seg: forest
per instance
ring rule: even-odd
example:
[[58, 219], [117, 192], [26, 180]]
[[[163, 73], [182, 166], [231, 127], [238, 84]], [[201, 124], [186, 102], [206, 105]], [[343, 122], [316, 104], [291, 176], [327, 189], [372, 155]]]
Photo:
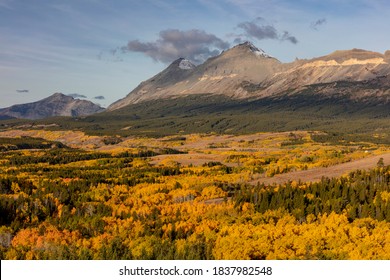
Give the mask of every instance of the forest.
[[[320, 133], [298, 132], [261, 134], [241, 136], [195, 134], [156, 138], [101, 139], [91, 146], [88, 138], [83, 136], [87, 146], [77, 145], [69, 141], [54, 141], [46, 131], [29, 135], [0, 138], [0, 259], [95, 259], [188, 259], [192, 260], [223, 259], [390, 259], [390, 165], [382, 158], [390, 152], [386, 143], [354, 142], [326, 137]], [[323, 176], [321, 180], [291, 180], [281, 183], [268, 181], [281, 175], [308, 170], [321, 170], [374, 156], [381, 157], [372, 168], [352, 170], [338, 176]]]

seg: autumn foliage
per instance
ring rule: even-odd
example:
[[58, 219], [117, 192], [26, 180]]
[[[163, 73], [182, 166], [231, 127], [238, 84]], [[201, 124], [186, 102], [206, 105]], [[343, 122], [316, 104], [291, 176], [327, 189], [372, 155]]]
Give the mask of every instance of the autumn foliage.
[[[196, 165], [179, 163], [180, 155], [186, 155], [188, 159], [196, 148], [185, 152], [177, 150], [183, 139], [174, 140], [171, 147], [119, 149], [105, 152], [53, 147], [33, 150], [8, 150], [0, 153], [0, 259], [390, 259], [390, 167], [384, 164], [369, 171], [358, 170], [337, 178], [324, 178], [319, 182], [290, 181], [282, 184], [248, 184], [255, 178], [275, 176], [280, 173], [335, 164], [365, 156], [360, 150], [347, 147], [318, 146], [308, 150], [309, 138], [289, 136], [279, 139], [278, 147], [266, 153], [261, 150], [276, 144], [274, 138], [260, 141], [231, 143], [243, 149], [232, 151], [217, 143], [201, 152], [208, 155], [218, 154], [223, 161], [216, 160]], [[194, 135], [184, 139], [196, 142], [204, 139]], [[164, 160], [151, 163], [157, 155], [164, 156]], [[254, 147], [259, 147], [258, 151], [245, 151]]]

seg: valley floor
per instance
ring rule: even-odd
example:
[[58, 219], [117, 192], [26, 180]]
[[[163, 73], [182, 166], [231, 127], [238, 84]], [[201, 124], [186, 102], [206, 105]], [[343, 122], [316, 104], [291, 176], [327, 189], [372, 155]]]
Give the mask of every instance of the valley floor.
[[11, 130], [0, 132], [0, 259], [390, 259], [390, 146], [364, 140], [353, 141], [319, 132], [300, 131], [243, 135], [196, 134], [168, 136], [159, 138], [106, 136], [89, 136], [77, 131]]

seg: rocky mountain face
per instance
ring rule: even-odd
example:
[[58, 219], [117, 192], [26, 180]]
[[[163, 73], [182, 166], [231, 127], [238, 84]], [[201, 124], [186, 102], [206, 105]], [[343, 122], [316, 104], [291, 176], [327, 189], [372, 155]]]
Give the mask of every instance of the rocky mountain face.
[[284, 70], [275, 73], [261, 83], [264, 89], [262, 93], [267, 96], [284, 95], [294, 95], [309, 91], [314, 95], [321, 97], [340, 97], [342, 96], [355, 101], [372, 101], [380, 103], [390, 103], [390, 77], [388, 76], [390, 72], [390, 53], [383, 54], [357, 49], [345, 51], [337, 51], [329, 55], [309, 60], [298, 60], [293, 63], [284, 65]]
[[308, 60], [297, 60], [291, 63], [282, 63], [250, 43], [246, 42], [229, 49], [197, 66], [182, 58], [177, 60], [162, 72], [142, 83], [125, 97], [109, 106], [108, 112], [129, 105], [151, 100], [175, 98], [201, 94], [221, 95], [238, 100], [258, 100], [264, 98], [282, 99], [307, 94], [313, 97], [324, 98], [343, 97], [344, 100], [382, 104], [390, 104], [390, 52], [389, 50], [384, 54], [357, 49], [338, 51], [328, 55]]
[[90, 115], [96, 113], [103, 111], [105, 109], [89, 101], [76, 99], [72, 98], [74, 97], [67, 96], [61, 93], [56, 93], [48, 97], [36, 102], [11, 106], [11, 107], [0, 109], [0, 116], [6, 116], [15, 118], [28, 119], [41, 119], [49, 117], [58, 116], [73, 116], [73, 117]]

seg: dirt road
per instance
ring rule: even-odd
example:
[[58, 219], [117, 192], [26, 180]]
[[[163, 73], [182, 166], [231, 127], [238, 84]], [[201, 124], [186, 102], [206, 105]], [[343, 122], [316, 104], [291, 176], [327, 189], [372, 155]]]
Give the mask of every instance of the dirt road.
[[308, 169], [310, 170], [299, 171], [282, 174], [269, 178], [263, 178], [254, 180], [249, 183], [254, 184], [260, 183], [271, 184], [276, 183], [278, 184], [286, 182], [295, 180], [296, 181], [300, 180], [304, 182], [311, 181], [320, 181], [323, 176], [328, 177], [338, 177], [358, 169], [368, 169], [376, 167], [379, 159], [383, 157], [385, 165], [390, 164], [390, 152], [385, 154], [379, 155], [366, 158], [350, 162], [328, 167], [318, 168]]

